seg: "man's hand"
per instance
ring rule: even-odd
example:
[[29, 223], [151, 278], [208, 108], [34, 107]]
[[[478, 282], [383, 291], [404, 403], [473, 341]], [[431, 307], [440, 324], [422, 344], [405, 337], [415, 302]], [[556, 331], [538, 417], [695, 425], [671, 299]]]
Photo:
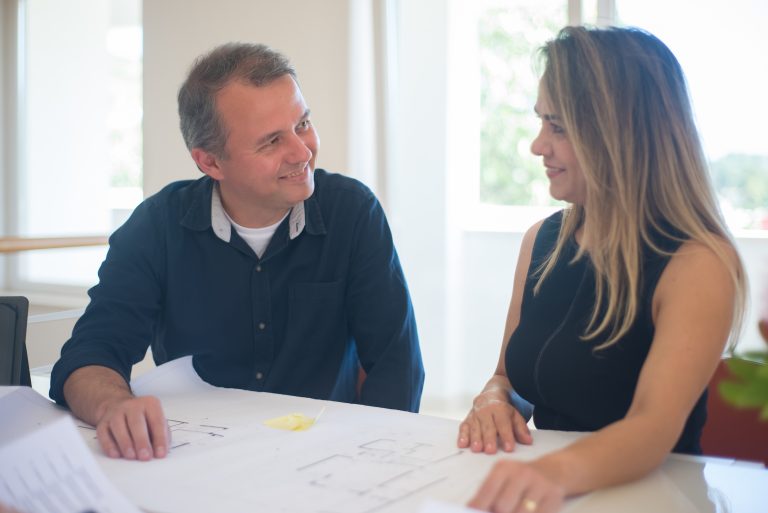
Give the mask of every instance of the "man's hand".
[[164, 458], [167, 454], [171, 438], [167, 423], [159, 400], [152, 396], [143, 396], [118, 399], [105, 404], [101, 415], [96, 425], [98, 439], [102, 449], [107, 456], [114, 458], [122, 457], [131, 460], [135, 459], [146, 461], [155, 458]]
[[524, 418], [520, 414], [498, 390], [484, 391], [475, 398], [472, 409], [460, 426], [459, 435], [457, 445], [461, 448], [469, 447], [473, 452], [484, 452], [488, 454], [496, 453], [500, 438], [502, 450], [510, 453], [514, 448], [516, 442], [531, 444], [533, 440]]
[[149, 396], [135, 397], [121, 375], [109, 368], [94, 365], [80, 368], [73, 372], [64, 384], [64, 396], [73, 413], [84, 421], [96, 426], [98, 440], [104, 453], [110, 457], [117, 458], [136, 459], [144, 461], [154, 458], [163, 458], [168, 454], [171, 438], [167, 423], [159, 400], [155, 397]]

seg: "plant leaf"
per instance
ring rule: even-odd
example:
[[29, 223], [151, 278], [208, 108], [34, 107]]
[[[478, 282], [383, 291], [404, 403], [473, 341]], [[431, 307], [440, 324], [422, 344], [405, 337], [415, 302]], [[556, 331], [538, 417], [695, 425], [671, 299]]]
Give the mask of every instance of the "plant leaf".
[[750, 384], [727, 382], [721, 382], [718, 386], [718, 390], [723, 398], [732, 405], [742, 408], [753, 407], [762, 407], [768, 404], [768, 388], [757, 386]]
[[747, 381], [751, 379], [757, 372], [759, 368], [754, 362], [740, 358], [732, 358], [727, 361], [727, 366], [730, 372], [735, 376]]

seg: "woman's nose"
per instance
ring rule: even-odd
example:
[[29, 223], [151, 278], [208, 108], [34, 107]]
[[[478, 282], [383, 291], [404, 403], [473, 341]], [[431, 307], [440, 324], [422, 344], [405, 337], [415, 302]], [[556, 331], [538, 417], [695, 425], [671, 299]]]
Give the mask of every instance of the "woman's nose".
[[530, 149], [533, 155], [539, 156], [543, 156], [548, 154], [551, 150], [551, 146], [541, 131], [540, 131], [534, 139], [531, 144]]

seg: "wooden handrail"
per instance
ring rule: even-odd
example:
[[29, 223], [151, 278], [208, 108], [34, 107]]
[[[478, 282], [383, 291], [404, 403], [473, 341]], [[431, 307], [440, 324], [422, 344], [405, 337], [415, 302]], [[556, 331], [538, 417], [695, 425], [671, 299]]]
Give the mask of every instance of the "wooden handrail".
[[108, 236], [76, 236], [74, 237], [53, 237], [41, 238], [19, 237], [0, 237], [0, 253], [10, 253], [24, 251], [48, 249], [73, 248], [78, 247], [98, 246], [108, 244]]

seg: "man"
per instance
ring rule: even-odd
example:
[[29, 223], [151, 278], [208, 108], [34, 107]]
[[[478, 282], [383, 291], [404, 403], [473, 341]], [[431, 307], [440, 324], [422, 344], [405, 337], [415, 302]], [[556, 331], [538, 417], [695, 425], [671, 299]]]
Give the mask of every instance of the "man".
[[[133, 397], [128, 384], [131, 366], [142, 359], [150, 342], [157, 365], [190, 354], [199, 375], [213, 385], [352, 402], [418, 412], [424, 375], [411, 301], [384, 214], [372, 192], [355, 180], [314, 168], [319, 142], [292, 67], [285, 57], [262, 45], [227, 44], [198, 59], [178, 94], [181, 131], [193, 159], [205, 176], [197, 180], [173, 183], [138, 206], [128, 221], [111, 236], [109, 253], [99, 272], [100, 283], [89, 291], [91, 301], [53, 369], [50, 397], [69, 406], [76, 415], [95, 426], [103, 452], [112, 457], [145, 460], [166, 455], [170, 440], [161, 406], [155, 397]], [[367, 375], [358, 398], [356, 388], [360, 366]]]

